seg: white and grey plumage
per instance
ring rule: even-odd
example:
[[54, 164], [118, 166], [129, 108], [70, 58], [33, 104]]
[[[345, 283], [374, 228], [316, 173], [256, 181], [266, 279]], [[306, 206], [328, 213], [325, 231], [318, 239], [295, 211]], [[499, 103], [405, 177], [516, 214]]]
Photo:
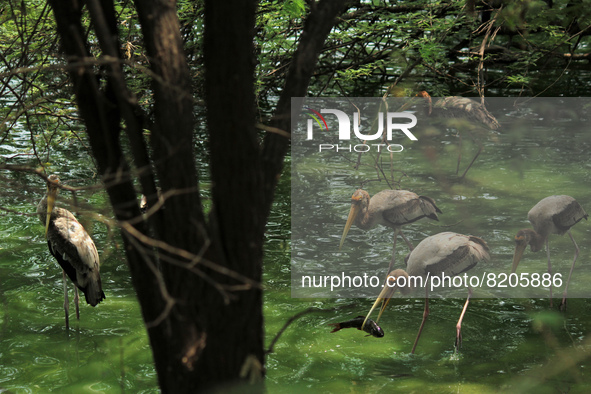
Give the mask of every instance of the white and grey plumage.
[[[471, 269], [480, 262], [490, 260], [489, 249], [485, 241], [480, 238], [451, 232], [443, 232], [426, 238], [417, 245], [407, 258], [407, 270], [397, 269], [389, 273], [388, 280], [394, 280], [393, 285], [399, 277], [405, 277], [404, 286], [385, 286], [374, 303], [366, 318], [366, 320], [381, 301], [382, 305], [376, 323], [378, 322], [390, 299], [397, 289], [403, 294], [408, 294], [413, 290], [413, 286], [416, 282], [408, 277], [421, 277], [425, 279], [427, 275], [431, 277], [443, 274], [450, 277], [459, 275]], [[428, 303], [428, 287], [425, 283], [426, 294], [424, 315], [412, 351], [414, 353], [429, 312]], [[461, 323], [471, 295], [471, 288], [460, 317], [456, 326], [456, 347], [461, 343]]]
[[[58, 191], [59, 178], [55, 175], [50, 175], [46, 195], [42, 198], [37, 207], [37, 213], [41, 221], [46, 227], [46, 236], [50, 252], [55, 258], [65, 273], [76, 286], [76, 293], [75, 297], [77, 317], [79, 317], [78, 306], [78, 288], [82, 291], [88, 304], [95, 306], [105, 298], [101, 283], [99, 256], [95, 245], [90, 236], [70, 211], [55, 206], [55, 201]], [[67, 290], [64, 277], [66, 323], [68, 327], [68, 313]]]
[[[575, 248], [574, 257], [564, 291], [560, 309], [566, 308], [566, 299], [568, 287], [577, 257], [579, 253], [579, 249], [569, 229], [583, 219], [587, 219], [588, 215], [577, 201], [572, 197], [565, 195], [554, 195], [545, 198], [538, 202], [528, 213], [528, 218], [534, 229], [523, 229], [518, 231], [515, 237], [516, 246], [513, 258], [512, 271], [513, 274], [516, 270], [526, 247], [530, 245], [531, 251], [536, 252], [542, 249], [542, 245], [546, 245], [548, 264], [548, 273], [552, 274], [551, 267], [548, 237], [551, 234], [563, 235], [567, 232], [573, 243]], [[552, 290], [550, 287], [550, 302], [552, 306]]]
[[438, 220], [437, 213], [442, 213], [432, 198], [425, 196], [420, 196], [412, 192], [404, 190], [384, 190], [379, 192], [372, 197], [364, 190], [358, 188], [351, 197], [351, 207], [340, 243], [339, 249], [341, 248], [348, 233], [353, 223], [358, 227], [365, 230], [381, 225], [394, 229], [393, 248], [393, 253], [388, 272], [393, 266], [397, 235], [400, 234], [412, 250], [412, 246], [401, 232], [401, 227], [426, 217], [433, 220]]

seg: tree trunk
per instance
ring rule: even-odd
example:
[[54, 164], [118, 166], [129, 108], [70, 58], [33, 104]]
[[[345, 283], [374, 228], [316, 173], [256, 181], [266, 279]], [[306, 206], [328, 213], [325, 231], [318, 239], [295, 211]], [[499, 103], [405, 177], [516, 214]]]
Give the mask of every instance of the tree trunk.
[[[111, 0], [85, 0], [105, 59], [110, 60], [97, 75], [82, 25], [82, 4], [74, 0], [50, 0], [56, 20], [63, 50], [67, 58], [80, 112], [86, 123], [90, 143], [117, 219], [121, 225], [128, 263], [149, 335], [160, 386], [163, 392], [193, 392], [209, 390], [224, 384], [263, 382], [264, 348], [261, 286], [264, 230], [288, 141], [283, 137], [266, 135], [264, 147], [260, 146], [255, 128], [254, 51], [255, 1], [238, 0], [226, 1], [206, 0], [204, 49], [206, 80], [207, 123], [211, 153], [212, 206], [207, 222], [202, 209], [194, 153], [194, 123], [191, 81], [183, 50], [174, 1], [148, 0], [135, 2], [153, 74], [154, 121], [150, 122], [127, 87], [121, 66], [115, 9]], [[343, 10], [344, 0], [324, 0], [314, 7], [307, 23], [277, 110], [280, 127], [290, 131], [290, 96], [305, 96], [318, 54], [338, 12]], [[158, 205], [157, 182], [165, 204], [146, 220], [140, 214], [130, 168], [120, 144], [122, 119], [129, 140], [137, 176], [150, 206]], [[142, 133], [144, 128], [150, 128], [151, 158]], [[264, 386], [260, 383], [253, 390], [262, 391]]]
[[[262, 245], [266, 220], [262, 182], [260, 154], [255, 125], [254, 68], [255, 61], [253, 47], [256, 2], [241, 0], [225, 1], [207, 0], [205, 8], [205, 33], [204, 48], [206, 79], [207, 126], [210, 137], [212, 189], [213, 206], [210, 215], [210, 222], [214, 243], [220, 253], [220, 264], [252, 280], [257, 286], [248, 286], [233, 293], [229, 303], [224, 306], [218, 294], [203, 288], [201, 296], [216, 305], [206, 313], [217, 326], [215, 337], [210, 338], [209, 345], [204, 351], [204, 363], [211, 362], [224, 368], [218, 368], [215, 374], [220, 381], [233, 381], [242, 373], [244, 378], [260, 382], [264, 374], [262, 295], [260, 284], [262, 280]], [[233, 285], [242, 285], [238, 282], [217, 276], [217, 280]]]

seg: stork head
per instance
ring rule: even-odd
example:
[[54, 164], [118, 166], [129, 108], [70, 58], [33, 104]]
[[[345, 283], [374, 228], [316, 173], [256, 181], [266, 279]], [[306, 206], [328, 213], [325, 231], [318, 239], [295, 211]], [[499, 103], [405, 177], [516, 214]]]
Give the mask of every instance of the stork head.
[[[397, 269], [390, 272], [387, 278], [386, 283], [362, 324], [361, 329], [364, 327], [373, 310], [377, 307], [380, 302], [382, 303], [378, 317], [375, 322], [378, 323], [380, 318], [396, 289], [400, 289], [401, 293], [407, 294], [410, 289], [408, 285], [409, 283], [409, 276], [403, 269]], [[398, 279], [404, 276], [404, 280], [399, 284]]]
[[523, 229], [518, 231], [515, 237], [515, 242], [516, 244], [513, 258], [512, 269], [511, 273], [515, 273], [517, 267], [528, 244], [530, 245], [533, 252], [540, 250], [543, 241], [534, 230], [530, 229]]
[[345, 239], [352, 225], [355, 221], [361, 211], [369, 205], [370, 198], [368, 193], [361, 189], [357, 189], [354, 193], [351, 198], [351, 207], [344, 230], [340, 241], [339, 250], [341, 249]]
[[428, 116], [431, 115], [432, 111], [432, 100], [430, 95], [425, 91], [420, 91], [420, 92], [416, 94], [416, 97], [421, 97], [425, 99], [428, 105], [427, 114]]
[[47, 188], [47, 204], [46, 223], [45, 232], [46, 238], [48, 232], [51, 216], [54, 208], [57, 195], [59, 191], [59, 187], [58, 186], [60, 182], [58, 175], [51, 175], [48, 177]]

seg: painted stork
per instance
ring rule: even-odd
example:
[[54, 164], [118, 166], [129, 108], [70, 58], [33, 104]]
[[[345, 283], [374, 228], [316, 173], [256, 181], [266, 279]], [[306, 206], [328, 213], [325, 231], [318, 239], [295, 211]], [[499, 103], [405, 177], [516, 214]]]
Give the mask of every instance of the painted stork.
[[88, 304], [95, 306], [106, 298], [102, 289], [99, 268], [99, 256], [95, 245], [90, 236], [70, 211], [55, 206], [55, 202], [59, 189], [59, 179], [57, 175], [49, 175], [47, 185], [47, 192], [37, 206], [37, 213], [45, 228], [45, 232], [50, 252], [57, 261], [63, 270], [64, 298], [64, 306], [67, 330], [69, 326], [69, 304], [67, 290], [66, 274], [75, 285], [75, 295], [76, 315], [79, 320], [79, 301], [78, 288], [82, 291]]
[[[463, 179], [482, 151], [483, 147], [482, 143], [476, 138], [472, 136], [471, 130], [483, 129], [486, 130], [497, 130], [500, 126], [499, 122], [487, 109], [482, 102], [477, 101], [467, 97], [451, 96], [437, 99], [434, 104], [430, 95], [425, 91], [420, 91], [416, 96], [424, 98], [427, 104], [426, 115], [438, 119], [448, 119], [452, 118], [461, 119], [465, 119], [470, 126], [466, 129], [472, 137], [474, 141], [479, 147], [476, 153], [459, 179]], [[456, 176], [459, 173], [461, 158], [462, 141], [460, 133], [458, 129], [459, 147], [459, 151], [456, 170]]]
[[[577, 201], [572, 197], [565, 195], [554, 195], [545, 198], [538, 202], [528, 213], [528, 218], [534, 229], [523, 229], [518, 231], [515, 237], [516, 245], [513, 258], [512, 273], [515, 273], [525, 249], [529, 243], [532, 252], [536, 252], [542, 249], [542, 247], [545, 243], [547, 255], [548, 274], [552, 275], [548, 237], [551, 234], [563, 235], [567, 232], [575, 248], [575, 252], [573, 260], [563, 293], [563, 297], [560, 306], [561, 311], [566, 308], [566, 300], [568, 287], [579, 252], [579, 248], [570, 231], [570, 228], [583, 219], [587, 219], [588, 215]], [[550, 306], [552, 306], [552, 287], [550, 287]]]
[[[444, 232], [426, 238], [417, 245], [407, 258], [407, 270], [397, 269], [388, 274], [388, 284], [383, 289], [367, 315], [366, 321], [380, 302], [382, 303], [376, 323], [377, 324], [391, 297], [397, 289], [404, 295], [409, 294], [417, 283], [421, 283], [419, 277], [425, 280], [428, 275], [432, 277], [443, 274], [450, 277], [462, 274], [474, 267], [478, 262], [490, 260], [489, 249], [485, 241], [480, 238], [451, 232]], [[429, 313], [428, 291], [429, 287], [427, 283], [423, 283], [425, 287], [425, 307], [421, 324], [411, 352], [414, 353], [427, 318]], [[456, 326], [456, 349], [461, 345], [461, 324], [473, 291], [468, 287], [468, 295]]]
[[426, 217], [433, 220], [438, 220], [437, 213], [442, 213], [432, 198], [425, 196], [420, 196], [412, 192], [404, 190], [384, 190], [379, 192], [372, 197], [364, 190], [358, 188], [351, 197], [351, 207], [339, 246], [340, 250], [353, 223], [358, 227], [365, 230], [372, 228], [379, 224], [389, 227], [394, 230], [392, 258], [387, 272], [390, 272], [394, 263], [397, 237], [399, 233], [412, 251], [412, 245], [401, 232], [401, 227]]

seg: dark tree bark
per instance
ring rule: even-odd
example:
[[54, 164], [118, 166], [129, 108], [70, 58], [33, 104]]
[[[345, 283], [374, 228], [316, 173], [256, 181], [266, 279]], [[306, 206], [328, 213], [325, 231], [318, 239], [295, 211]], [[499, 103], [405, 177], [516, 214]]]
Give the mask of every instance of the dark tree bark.
[[[254, 66], [255, 62], [253, 45], [256, 1], [235, 0], [222, 2], [210, 0], [205, 2], [205, 29], [204, 52], [205, 57], [207, 122], [211, 154], [211, 167], [213, 207], [210, 214], [210, 222], [214, 244], [218, 246], [220, 264], [260, 284], [262, 280], [262, 245], [266, 218], [263, 207], [262, 194], [261, 162], [255, 127]], [[202, 297], [210, 301], [214, 307], [208, 313], [211, 320], [219, 323], [217, 336], [211, 337], [207, 347], [204, 351], [215, 364], [224, 366], [215, 372], [220, 381], [229, 381], [240, 375], [242, 368], [251, 379], [262, 380], [264, 359], [264, 339], [262, 309], [262, 290], [260, 286], [250, 287], [236, 293], [225, 307], [220, 297], [203, 288]], [[233, 349], [233, 356], [228, 358], [228, 348]], [[237, 327], [241, 332], [238, 336], [235, 331]], [[217, 275], [215, 280], [225, 280]]]
[[[239, 382], [261, 382], [264, 375], [264, 348], [261, 286], [264, 230], [288, 142], [285, 137], [269, 133], [261, 147], [255, 127], [254, 66], [255, 62], [253, 45], [256, 2], [243, 0], [226, 1], [206, 0], [204, 54], [205, 58], [207, 121], [211, 154], [212, 207], [207, 221], [201, 205], [195, 159], [193, 103], [189, 71], [185, 60], [174, 1], [164, 0], [135, 1], [153, 74], [154, 116], [150, 122], [125, 84], [113, 0], [85, 0], [103, 54], [102, 71], [97, 73], [95, 60], [90, 55], [83, 28], [81, 3], [75, 0], [50, 0], [81, 115], [85, 121], [91, 146], [117, 219], [121, 225], [128, 263], [149, 335], [160, 386], [163, 392], [196, 392]], [[318, 55], [337, 15], [344, 10], [344, 0], [326, 0], [314, 3], [292, 63], [287, 82], [277, 109], [275, 126], [290, 131], [290, 97], [305, 95]], [[141, 217], [133, 184], [135, 176], [139, 182], [150, 206], [159, 206], [156, 184], [161, 188], [164, 206], [147, 219]], [[136, 169], [133, 173], [120, 145], [123, 122]], [[150, 130], [150, 155], [142, 133], [146, 127]]]

